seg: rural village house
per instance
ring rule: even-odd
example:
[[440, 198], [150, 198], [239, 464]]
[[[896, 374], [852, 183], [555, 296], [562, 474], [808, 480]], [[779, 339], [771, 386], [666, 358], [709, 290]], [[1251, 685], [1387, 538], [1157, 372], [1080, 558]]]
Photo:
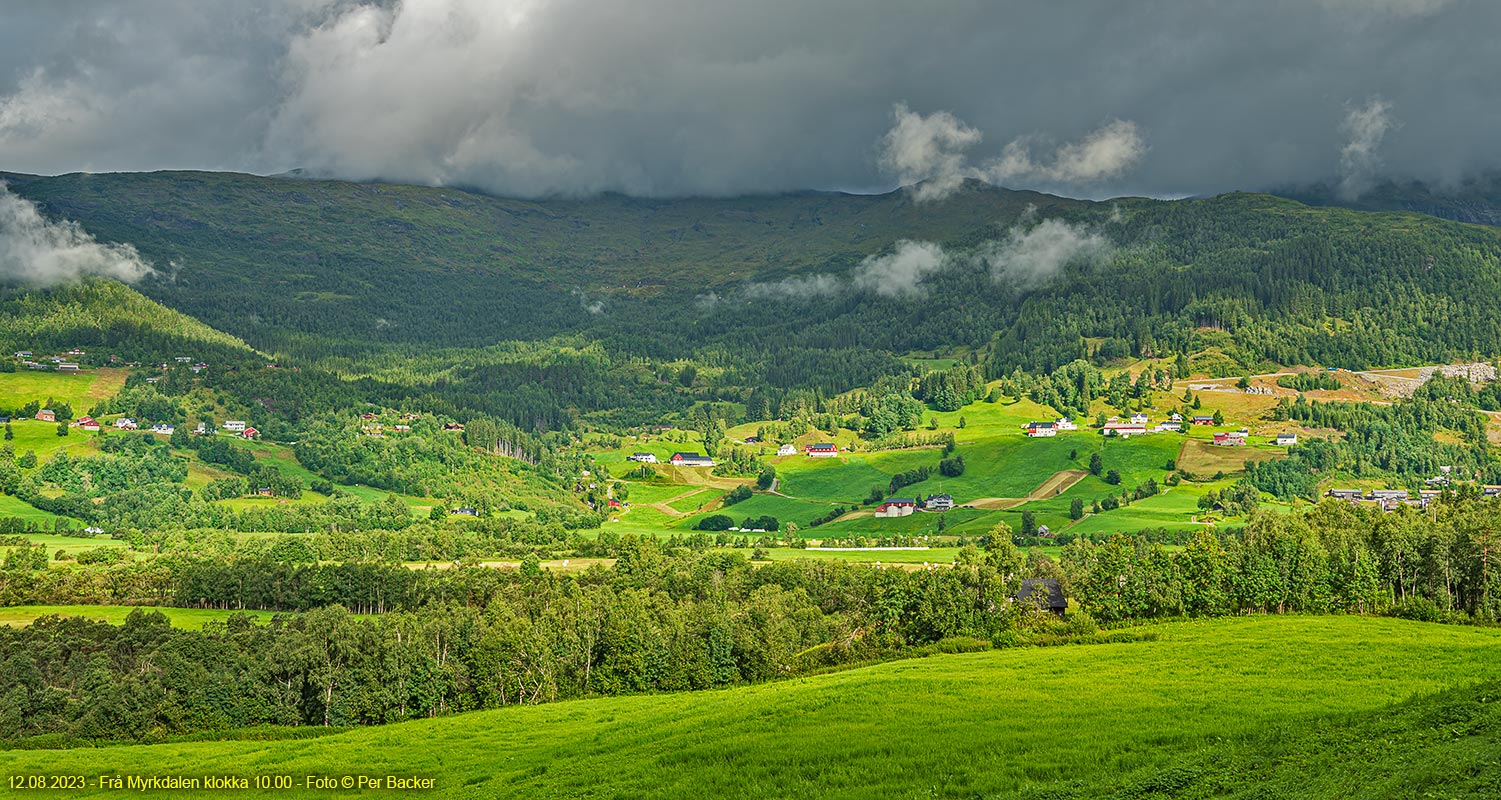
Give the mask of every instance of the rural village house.
[[947, 494], [936, 494], [928, 497], [924, 505], [925, 509], [929, 511], [947, 511], [954, 509], [954, 501], [951, 495]]
[[706, 455], [690, 452], [677, 452], [672, 456], [670, 460], [672, 464], [677, 466], [698, 467], [710, 467], [715, 466], [715, 461]]
[[815, 443], [809, 445], [805, 451], [807, 456], [813, 458], [825, 458], [837, 456], [839, 451], [837, 445], [830, 443]]

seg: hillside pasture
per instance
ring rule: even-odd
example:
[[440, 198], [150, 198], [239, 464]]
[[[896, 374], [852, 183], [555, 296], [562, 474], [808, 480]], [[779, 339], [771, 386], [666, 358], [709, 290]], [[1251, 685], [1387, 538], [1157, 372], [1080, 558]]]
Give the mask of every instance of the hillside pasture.
[[[126, 548], [129, 543], [104, 536], [66, 536], [58, 534], [38, 533], [17, 534], [23, 536], [34, 545], [41, 544], [47, 546], [49, 559], [54, 557], [59, 550], [75, 554], [81, 551], [99, 548]], [[82, 528], [83, 522], [74, 522], [75, 527]]]
[[22, 369], [14, 373], [0, 373], [0, 409], [11, 411], [33, 400], [45, 405], [49, 398], [56, 403], [68, 403], [72, 409], [74, 418], [84, 415], [99, 401], [114, 396], [123, 388], [128, 371], [123, 369], [103, 368], [68, 373]]
[[[908, 660], [763, 685], [693, 693], [605, 698], [496, 710], [362, 729], [300, 741], [212, 741], [72, 750], [7, 751], [0, 761], [11, 774], [107, 774], [186, 775], [254, 773], [420, 775], [436, 780], [432, 797], [799, 798], [1014, 798], [1118, 796], [1121, 782], [1141, 776], [1166, 775], [1185, 757], [1235, 753], [1278, 731], [1285, 753], [1304, 727], [1354, 714], [1373, 714], [1407, 698], [1501, 675], [1501, 630], [1437, 625], [1378, 618], [1265, 616], [1170, 624], [1144, 629], [1157, 639], [1133, 643], [1004, 650]], [[1250, 793], [1261, 770], [1218, 775]], [[1324, 789], [1291, 783], [1283, 797], [1326, 797]], [[1157, 784], [1153, 797], [1166, 797], [1198, 772]], [[1446, 740], [1463, 747], [1462, 720], [1453, 720]], [[115, 796], [107, 790], [84, 788], [73, 797]], [[338, 789], [302, 792], [309, 797], [340, 797]], [[1387, 772], [1422, 768], [1387, 762]], [[251, 789], [244, 797], [273, 796], [273, 791]]]
[[1179, 469], [1201, 478], [1207, 478], [1221, 472], [1230, 475], [1243, 473], [1247, 461], [1263, 461], [1285, 456], [1287, 448], [1279, 448], [1268, 445], [1220, 446], [1202, 439], [1191, 438], [1183, 440], [1177, 459]]
[[[50, 527], [59, 519], [67, 519], [56, 514], [39, 509], [13, 496], [0, 494], [0, 517], [18, 518], [33, 522], [41, 523]], [[70, 520], [68, 525], [76, 527], [82, 527], [84, 523]]]

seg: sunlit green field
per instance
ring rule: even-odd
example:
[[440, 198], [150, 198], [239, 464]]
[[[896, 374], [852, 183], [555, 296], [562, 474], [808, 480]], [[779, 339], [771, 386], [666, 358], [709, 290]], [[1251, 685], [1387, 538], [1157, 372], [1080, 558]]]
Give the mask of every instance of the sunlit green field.
[[[58, 403], [68, 403], [72, 408], [75, 417], [87, 414], [90, 408], [100, 400], [113, 396], [123, 387], [128, 370], [106, 368], [72, 373], [61, 373], [23, 369], [13, 373], [0, 373], [0, 409], [13, 410], [33, 400], [45, 405], [49, 398]], [[38, 358], [46, 354], [37, 353]]]
[[[64, 616], [79, 616], [115, 624], [123, 623], [128, 615], [138, 607], [127, 606], [59, 605], [36, 606], [23, 606], [0, 607], [0, 625], [15, 626], [27, 625], [39, 618], [51, 615]], [[198, 629], [208, 622], [224, 620], [238, 612], [201, 609], [186, 609], [163, 607], [151, 607], [142, 610], [162, 612], [175, 628]], [[265, 621], [274, 616], [271, 612], [248, 611], [244, 613], [257, 620]], [[0, 756], [1, 764], [4, 756]]]
[[[19, 534], [34, 544], [43, 544], [47, 546], [49, 558], [60, 550], [72, 553], [76, 553], [83, 550], [90, 550], [101, 547], [122, 548], [127, 546], [126, 542], [104, 537], [88, 537], [88, 538], [36, 533]], [[74, 523], [81, 528], [83, 523]]]
[[[620, 697], [505, 709], [339, 733], [312, 740], [204, 742], [57, 751], [0, 752], [0, 773], [194, 775], [420, 775], [435, 779], [433, 797], [784, 798], [1017, 798], [1110, 796], [1150, 778], [1158, 789], [1129, 796], [1166, 797], [1198, 775], [1223, 780], [1251, 795], [1275, 758], [1305, 758], [1324, 750], [1303, 726], [1353, 713], [1375, 712], [1411, 696], [1501, 675], [1501, 630], [1353, 617], [1250, 617], [1159, 626], [1157, 641], [942, 655], [763, 685], [691, 694]], [[1268, 797], [1421, 796], [1341, 781], [1327, 770], [1368, 768], [1358, 757], [1319, 765], [1316, 782], [1289, 780]], [[1181, 766], [1216, 756], [1239, 760], [1245, 752], [1257, 757], [1251, 772], [1206, 772]], [[1405, 773], [1447, 775], [1423, 760], [1382, 760], [1381, 779], [1390, 782]], [[1463, 731], [1463, 718], [1441, 727], [1455, 732], [1423, 743], [1439, 748]], [[1484, 759], [1451, 776], [1473, 780]], [[298, 796], [348, 796], [339, 791], [297, 791]], [[1282, 736], [1271, 750], [1261, 743], [1275, 731]], [[69, 796], [106, 796], [90, 787]]]
[[[46, 523], [50, 526], [53, 520], [61, 518], [57, 515], [37, 508], [21, 500], [9, 495], [0, 495], [0, 517], [11, 517]], [[82, 523], [71, 522], [72, 526], [82, 527]]]

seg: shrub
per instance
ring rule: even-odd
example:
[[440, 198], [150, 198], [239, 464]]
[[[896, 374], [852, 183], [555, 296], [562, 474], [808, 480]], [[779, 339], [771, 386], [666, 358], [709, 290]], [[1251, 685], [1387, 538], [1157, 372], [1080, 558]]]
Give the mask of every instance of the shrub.
[[701, 519], [695, 526], [697, 530], [706, 531], [725, 531], [734, 526], [734, 522], [732, 518], [726, 515], [720, 514], [716, 514]]
[[1434, 601], [1425, 597], [1413, 596], [1399, 602], [1388, 612], [1390, 616], [1416, 621], [1433, 622], [1442, 622], [1446, 620], [1447, 614]]

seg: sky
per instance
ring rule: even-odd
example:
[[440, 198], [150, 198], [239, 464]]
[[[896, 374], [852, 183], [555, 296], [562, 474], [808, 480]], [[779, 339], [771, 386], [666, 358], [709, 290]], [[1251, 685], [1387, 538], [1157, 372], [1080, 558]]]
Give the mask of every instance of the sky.
[[1383, 176], [1448, 183], [1501, 166], [1500, 3], [1486, 0], [1073, 0], [1067, 2], [831, 0], [592, 0], [240, 0], [218, 3], [193, 0], [0, 0], [0, 171], [43, 173], [200, 169], [274, 173], [299, 168], [315, 175], [467, 187], [510, 196], [586, 195], [609, 190], [644, 196], [729, 195], [804, 189], [875, 191], [919, 183], [918, 199], [938, 198], [967, 178], [1076, 196], [1176, 196], [1327, 181], [1352, 198]]

